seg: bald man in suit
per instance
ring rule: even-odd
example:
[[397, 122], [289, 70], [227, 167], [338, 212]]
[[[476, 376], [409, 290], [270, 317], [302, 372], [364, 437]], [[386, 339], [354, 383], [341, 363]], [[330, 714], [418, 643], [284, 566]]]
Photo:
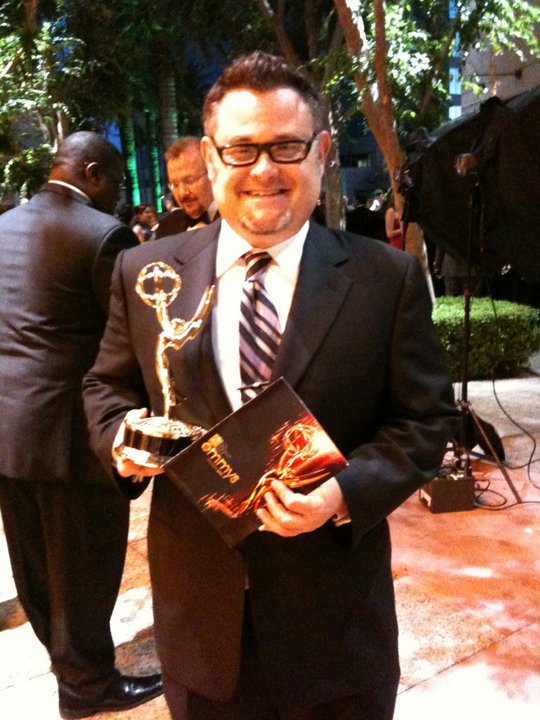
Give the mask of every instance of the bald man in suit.
[[111, 272], [118, 252], [138, 244], [131, 230], [112, 216], [124, 175], [123, 158], [112, 144], [93, 132], [78, 132], [67, 137], [58, 148], [47, 184], [28, 202], [0, 216], [0, 250], [3, 266], [0, 283], [0, 504], [17, 593], [36, 635], [48, 650], [59, 687], [60, 714], [65, 718], [83, 718], [102, 710], [124, 710], [161, 693], [161, 676], [141, 677], [122, 676], [115, 668], [115, 653], [109, 623], [121, 580], [127, 542], [129, 501], [119, 492], [90, 449], [81, 393], [81, 379], [94, 361], [107, 318]]

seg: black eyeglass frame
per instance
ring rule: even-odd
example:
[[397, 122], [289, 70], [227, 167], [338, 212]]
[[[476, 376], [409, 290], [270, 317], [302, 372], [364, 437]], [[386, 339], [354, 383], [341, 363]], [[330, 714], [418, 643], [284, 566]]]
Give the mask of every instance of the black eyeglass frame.
[[[298, 164], [304, 161], [309, 154], [314, 142], [320, 134], [320, 132], [314, 132], [309, 140], [282, 140], [265, 143], [237, 143], [226, 145], [218, 146], [212, 136], [209, 136], [222, 162], [226, 165], [232, 167], [245, 167], [255, 165], [258, 161], [262, 152], [266, 152], [272, 161], [278, 164]], [[275, 159], [272, 153], [272, 148], [276, 146], [281, 146], [289, 143], [292, 143], [304, 146], [305, 152], [301, 157], [291, 160], [281, 160]], [[224, 151], [233, 148], [253, 148], [257, 151], [254, 159], [247, 162], [234, 163], [226, 160], [223, 156]]]

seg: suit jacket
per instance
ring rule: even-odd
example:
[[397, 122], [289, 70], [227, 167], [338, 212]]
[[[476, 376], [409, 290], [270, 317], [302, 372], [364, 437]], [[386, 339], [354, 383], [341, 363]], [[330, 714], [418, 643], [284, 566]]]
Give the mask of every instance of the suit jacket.
[[385, 227], [384, 215], [377, 211], [373, 211], [362, 205], [353, 209], [346, 214], [346, 229], [351, 232], [383, 241], [387, 242]]
[[110, 278], [117, 252], [137, 243], [131, 230], [114, 218], [93, 208], [89, 201], [64, 186], [48, 183], [30, 201], [7, 212], [0, 216], [0, 255], [2, 259], [0, 284], [0, 474], [15, 479], [110, 483], [110, 479], [90, 450], [81, 393], [82, 377], [94, 361], [105, 325], [109, 296]]
[[155, 238], [158, 239], [167, 236], [180, 233], [186, 231], [190, 226], [190, 219], [184, 211], [180, 208], [176, 208], [164, 215], [160, 220], [157, 228], [155, 232]]
[[[231, 694], [237, 678], [246, 574], [249, 581], [250, 601], [261, 660], [269, 688], [281, 702], [308, 705], [360, 692], [393, 693], [398, 679], [397, 632], [390, 564], [390, 542], [386, 516], [437, 471], [456, 413], [444, 359], [431, 323], [428, 291], [416, 258], [372, 240], [322, 228], [311, 222], [303, 254], [296, 290], [273, 373], [287, 378], [351, 462], [338, 477], [353, 523], [338, 528], [330, 521], [314, 532], [287, 539], [270, 533], [254, 533], [237, 549], [229, 550], [198, 511], [182, 495], [164, 475], [155, 479], [149, 531], [149, 554], [154, 597], [155, 633], [164, 673], [174, 681], [207, 696], [224, 699]], [[191, 318], [206, 287], [213, 282], [219, 222], [208, 227], [121, 254], [115, 271], [109, 324], [95, 366], [86, 378], [85, 396], [93, 444], [106, 466], [110, 464], [111, 445], [119, 422], [127, 410], [147, 403], [160, 415], [163, 405], [154, 367], [155, 341], [159, 328], [154, 311], [142, 303], [133, 290], [138, 272], [148, 263], [160, 259], [179, 271], [184, 285], [169, 309], [170, 317]], [[179, 411], [180, 418], [209, 428], [231, 411], [211, 351], [211, 318], [196, 338], [169, 356], [178, 393], [186, 398]]]
[[[156, 230], [155, 239], [160, 239], [164, 237], [181, 233], [199, 224], [208, 224], [211, 222], [207, 211], [197, 218], [193, 218], [189, 216], [180, 208], [176, 208], [162, 218]], [[212, 220], [213, 222], [221, 216], [217, 211]]]

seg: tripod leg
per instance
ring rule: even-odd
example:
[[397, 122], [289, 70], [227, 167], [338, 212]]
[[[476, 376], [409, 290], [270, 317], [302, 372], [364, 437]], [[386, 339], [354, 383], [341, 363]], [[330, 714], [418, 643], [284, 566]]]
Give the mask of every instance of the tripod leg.
[[477, 428], [490, 450], [493, 458], [495, 459], [497, 466], [503, 475], [517, 502], [521, 504], [523, 502], [512, 481], [506, 469], [502, 463], [490, 440], [486, 434], [476, 414], [469, 403], [467, 410], [474, 422]]

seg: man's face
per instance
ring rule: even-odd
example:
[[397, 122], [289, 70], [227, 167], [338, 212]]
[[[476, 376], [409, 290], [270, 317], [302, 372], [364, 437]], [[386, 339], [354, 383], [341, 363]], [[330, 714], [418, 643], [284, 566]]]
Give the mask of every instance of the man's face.
[[213, 200], [212, 190], [205, 165], [198, 147], [194, 145], [186, 148], [180, 156], [167, 162], [167, 171], [170, 188], [178, 205], [192, 218], [197, 218], [207, 210]]
[[107, 213], [112, 214], [120, 197], [120, 193], [125, 181], [123, 165], [119, 162], [113, 164], [109, 167], [103, 167], [97, 163], [93, 163], [98, 166], [91, 188], [88, 192], [95, 207], [100, 210]]
[[254, 247], [267, 248], [289, 238], [299, 230], [312, 213], [319, 196], [324, 163], [330, 144], [329, 134], [324, 130], [315, 139], [307, 157], [299, 163], [285, 164], [274, 162], [267, 152], [262, 152], [254, 164], [240, 168], [223, 164], [215, 147], [245, 143], [263, 143], [292, 140], [309, 141], [313, 136], [314, 124], [311, 110], [297, 92], [289, 88], [280, 88], [262, 93], [245, 90], [235, 90], [227, 94], [217, 108], [212, 122], [213, 138], [204, 137], [201, 146], [212, 184], [214, 196], [221, 214], [233, 228]]

